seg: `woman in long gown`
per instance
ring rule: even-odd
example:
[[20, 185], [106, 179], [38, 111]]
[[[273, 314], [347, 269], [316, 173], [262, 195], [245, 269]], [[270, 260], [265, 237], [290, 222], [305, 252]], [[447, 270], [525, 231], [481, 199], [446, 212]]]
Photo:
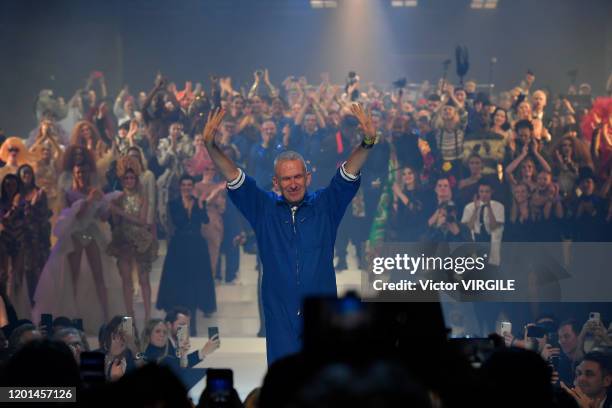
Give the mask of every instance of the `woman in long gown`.
[[17, 176], [9, 173], [1, 179], [0, 200], [0, 244], [2, 247], [2, 251], [0, 259], [0, 292], [5, 293], [14, 303], [14, 295], [13, 290], [15, 277], [21, 274], [23, 258], [21, 255], [25, 217], [22, 209], [16, 203], [19, 191], [19, 180]]
[[96, 332], [101, 324], [108, 321], [109, 316], [125, 313], [121, 293], [121, 285], [114, 260], [104, 252], [110, 240], [108, 225], [105, 221], [108, 217], [110, 201], [117, 197], [117, 192], [104, 195], [91, 184], [91, 177], [93, 173], [88, 164], [74, 165], [72, 186], [64, 192], [65, 206], [53, 230], [57, 241], [43, 269], [34, 297], [33, 321], [38, 322], [42, 313], [83, 318], [86, 333]]
[[191, 311], [191, 326], [192, 335], [196, 335], [196, 310], [200, 309], [206, 314], [210, 314], [216, 311], [216, 303], [215, 290], [207, 244], [201, 234], [201, 225], [209, 222], [204, 202], [198, 200], [193, 196], [194, 180], [190, 175], [184, 175], [179, 179], [180, 193], [179, 199], [170, 202], [168, 211], [175, 231], [169, 243], [161, 277], [157, 301], [157, 308], [168, 311], [177, 306], [183, 306]]
[[50, 220], [52, 213], [49, 207], [45, 191], [37, 186], [34, 174], [34, 170], [31, 166], [26, 164], [19, 167], [18, 174], [20, 189], [17, 201], [17, 205], [23, 209], [24, 217], [24, 229], [20, 254], [23, 258], [21, 276], [17, 276], [15, 282], [16, 286], [27, 284], [28, 301], [32, 303], [35, 290], [43, 268], [49, 256], [51, 244], [50, 240], [51, 232], [51, 225]]

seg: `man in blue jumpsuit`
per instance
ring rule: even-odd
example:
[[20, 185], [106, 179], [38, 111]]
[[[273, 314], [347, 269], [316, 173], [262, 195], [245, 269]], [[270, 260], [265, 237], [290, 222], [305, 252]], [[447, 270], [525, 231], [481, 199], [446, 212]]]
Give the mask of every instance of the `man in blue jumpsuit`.
[[229, 196], [254, 229], [263, 266], [262, 298], [264, 309], [267, 338], [267, 358], [269, 364], [286, 355], [301, 350], [302, 319], [302, 300], [309, 295], [336, 295], [337, 291], [333, 263], [336, 233], [344, 212], [359, 188], [359, 173], [376, 138], [376, 131], [370, 116], [358, 105], [354, 105], [352, 111], [359, 121], [364, 135], [364, 140], [338, 170], [327, 187], [310, 194], [306, 191], [312, 176], [307, 170], [303, 158], [297, 153], [289, 151], [280, 154], [275, 161], [273, 182], [282, 195], [260, 189], [252, 178], [248, 176], [231, 161], [215, 144], [214, 137], [225, 113], [221, 110], [211, 114], [204, 130], [204, 139], [211, 158], [228, 183]]

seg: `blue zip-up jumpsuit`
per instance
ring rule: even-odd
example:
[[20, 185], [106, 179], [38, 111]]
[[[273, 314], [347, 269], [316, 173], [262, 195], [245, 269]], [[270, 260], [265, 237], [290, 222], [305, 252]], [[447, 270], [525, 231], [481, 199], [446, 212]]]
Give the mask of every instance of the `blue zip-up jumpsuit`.
[[262, 293], [267, 339], [267, 360], [269, 364], [282, 357], [300, 350], [302, 330], [302, 300], [309, 295], [336, 295], [337, 291], [333, 263], [336, 232], [347, 207], [359, 188], [360, 178], [347, 173], [342, 165], [326, 188], [307, 194], [299, 205], [291, 206], [282, 196], [261, 190], [252, 179], [241, 170], [237, 179], [228, 183], [229, 197], [250, 223], [255, 232], [263, 268]]

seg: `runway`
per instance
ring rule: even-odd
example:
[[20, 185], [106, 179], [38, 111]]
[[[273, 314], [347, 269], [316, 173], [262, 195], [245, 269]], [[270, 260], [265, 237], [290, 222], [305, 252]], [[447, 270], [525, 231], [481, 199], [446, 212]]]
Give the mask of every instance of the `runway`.
[[[231, 368], [234, 372], [234, 386], [243, 400], [253, 388], [261, 385], [267, 368], [265, 348], [265, 338], [256, 337], [259, 330], [259, 319], [257, 297], [257, 284], [256, 255], [244, 253], [241, 249], [241, 261], [238, 277], [239, 283], [234, 285], [216, 284], [217, 312], [207, 319], [200, 311], [197, 315], [198, 336], [191, 338], [192, 350], [201, 349], [207, 340], [208, 327], [218, 326], [221, 340], [221, 347], [196, 367], [209, 368]], [[360, 272], [357, 266], [354, 247], [350, 244], [347, 259], [349, 269], [336, 275], [339, 296], [350, 290], [359, 291], [361, 280]], [[152, 297], [155, 305], [166, 248], [166, 241], [160, 241], [159, 257], [153, 265], [151, 275]], [[144, 310], [141, 297], [136, 296], [135, 301], [136, 324], [140, 331], [144, 326]], [[189, 394], [196, 404], [205, 385], [203, 379], [190, 390]], [[152, 317], [164, 318], [165, 312], [153, 308]], [[94, 336], [89, 343], [92, 347], [98, 343]]]

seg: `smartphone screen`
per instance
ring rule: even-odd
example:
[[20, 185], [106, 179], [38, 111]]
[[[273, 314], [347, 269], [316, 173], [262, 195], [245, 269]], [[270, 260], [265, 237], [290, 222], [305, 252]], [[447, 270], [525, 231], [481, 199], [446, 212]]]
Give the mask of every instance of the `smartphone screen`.
[[45, 314], [41, 314], [41, 319], [40, 323], [43, 327], [44, 325], [49, 332], [52, 328], [52, 323], [53, 319], [51, 314], [49, 314], [43, 313]]
[[86, 382], [105, 382], [105, 366], [105, 355], [100, 352], [81, 352], [80, 357], [80, 364], [81, 378]]
[[207, 378], [206, 385], [207, 389], [211, 392], [226, 392], [230, 391], [233, 387], [233, 371], [230, 369], [211, 369], [213, 368], [207, 370]]
[[122, 331], [128, 335], [132, 337], [134, 336], [133, 329], [133, 321], [132, 317], [127, 316], [123, 318], [122, 327]]
[[218, 327], [214, 326], [208, 328], [208, 335], [209, 339], [213, 338], [216, 334], [217, 336], [219, 335], [219, 331]]

